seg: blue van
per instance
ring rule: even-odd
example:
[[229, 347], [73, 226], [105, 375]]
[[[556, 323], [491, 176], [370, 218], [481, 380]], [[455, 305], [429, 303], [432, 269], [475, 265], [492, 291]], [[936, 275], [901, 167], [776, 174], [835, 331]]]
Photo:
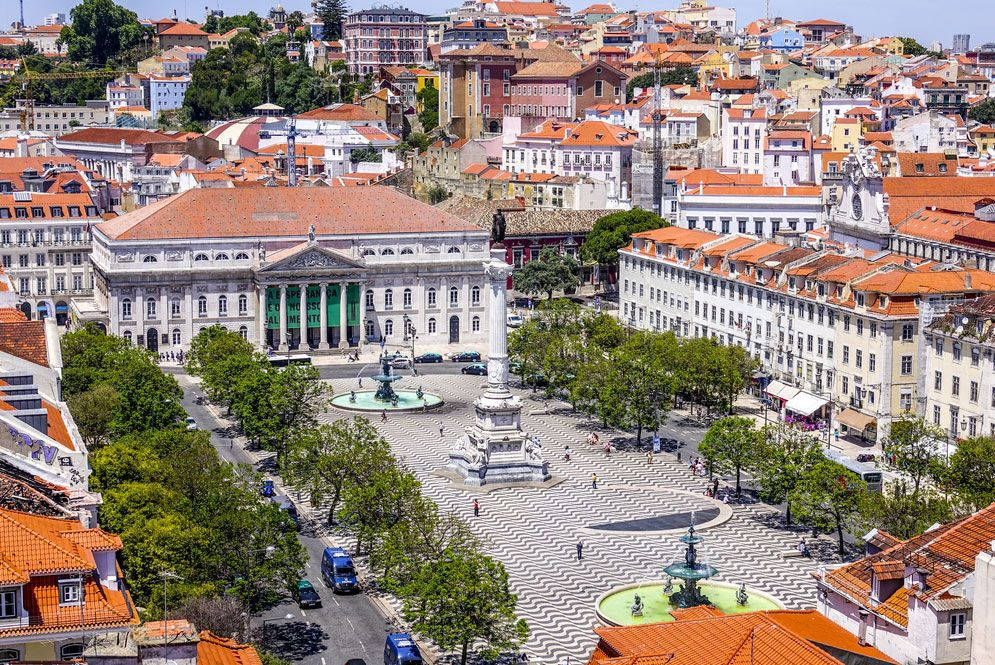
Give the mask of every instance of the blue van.
[[321, 573], [324, 583], [335, 592], [358, 592], [359, 588], [354, 566], [350, 556], [343, 548], [337, 547], [325, 548], [321, 563]]
[[409, 633], [392, 633], [387, 635], [384, 652], [384, 661], [385, 665], [422, 665], [422, 660], [417, 646]]

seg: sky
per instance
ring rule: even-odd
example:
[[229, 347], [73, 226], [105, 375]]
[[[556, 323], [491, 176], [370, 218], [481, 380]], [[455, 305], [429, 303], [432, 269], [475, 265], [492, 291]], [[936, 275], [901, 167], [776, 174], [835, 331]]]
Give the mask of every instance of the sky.
[[[802, 20], [829, 18], [853, 25], [856, 33], [864, 36], [885, 35], [914, 36], [927, 46], [935, 40], [948, 47], [955, 32], [972, 34], [972, 46], [995, 40], [995, 0], [770, 0], [772, 15]], [[179, 15], [202, 20], [205, 6], [221, 9], [227, 13], [242, 13], [252, 10], [264, 15], [277, 1], [281, 1], [289, 12], [298, 9], [306, 12], [310, 10], [309, 0], [116, 0], [143, 17], [156, 18], [172, 14], [175, 9]], [[24, 0], [25, 21], [29, 24], [39, 23], [46, 15], [56, 12], [67, 13], [76, 2], [72, 0]], [[765, 0], [716, 0], [716, 5], [736, 7], [738, 24], [744, 25], [765, 13]], [[429, 13], [440, 12], [460, 4], [460, 0], [391, 0], [413, 9]], [[636, 9], [640, 11], [673, 8], [679, 4], [679, 0], [615, 0], [619, 10]], [[0, 25], [7, 26], [18, 17], [18, 0], [0, 0]], [[358, 9], [370, 6], [383, 0], [350, 0], [348, 6]], [[565, 0], [575, 11], [591, 3], [575, 0]]]

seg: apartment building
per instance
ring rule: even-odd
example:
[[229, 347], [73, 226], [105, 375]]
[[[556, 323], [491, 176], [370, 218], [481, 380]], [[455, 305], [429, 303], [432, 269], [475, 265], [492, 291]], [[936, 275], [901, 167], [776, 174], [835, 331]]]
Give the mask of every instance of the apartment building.
[[741, 173], [763, 174], [763, 159], [765, 140], [768, 129], [767, 109], [763, 108], [730, 108], [725, 111], [722, 126], [722, 161], [727, 167], [738, 168]]
[[891, 419], [907, 411], [918, 411], [922, 342], [920, 315], [922, 308], [995, 291], [995, 274], [882, 253], [817, 251], [738, 235], [724, 236], [701, 230], [670, 227], [635, 235], [631, 246], [620, 251], [620, 318], [629, 325], [638, 329], [669, 330], [682, 337], [710, 337], [726, 345], [738, 344], [748, 350], [779, 384], [794, 387], [808, 413], [787, 407], [803, 418], [822, 412], [841, 436], [862, 435], [870, 438], [886, 436]]
[[427, 58], [427, 27], [425, 15], [402, 7], [391, 7], [382, 5], [350, 13], [343, 24], [343, 50], [348, 70], [351, 74], [374, 74], [383, 67], [394, 65], [419, 65], [425, 63]]

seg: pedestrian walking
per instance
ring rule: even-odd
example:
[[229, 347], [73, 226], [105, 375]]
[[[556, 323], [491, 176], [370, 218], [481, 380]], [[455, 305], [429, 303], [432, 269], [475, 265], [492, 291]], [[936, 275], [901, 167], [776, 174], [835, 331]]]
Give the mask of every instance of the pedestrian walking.
[[651, 449], [647, 454], [647, 464], [652, 466], [653, 462], [653, 452]]
[[479, 517], [479, 503], [478, 499], [475, 498], [473, 501], [473, 509], [474, 517]]
[[718, 477], [713, 478], [712, 494], [710, 494], [714, 497], [718, 494], [719, 481]]
[[596, 490], [597, 488], [598, 478], [596, 473], [595, 473], [593, 474], [592, 475], [592, 488]]
[[583, 545], [582, 541], [578, 541], [576, 545], [576, 550], [577, 560], [582, 560], [583, 556]]
[[444, 438], [444, 425], [440, 422], [439, 426], [440, 438]]
[[358, 386], [361, 390], [362, 386], [362, 378], [360, 377], [358, 377]]
[[385, 408], [382, 412], [381, 419], [382, 424], [387, 422], [387, 416]]

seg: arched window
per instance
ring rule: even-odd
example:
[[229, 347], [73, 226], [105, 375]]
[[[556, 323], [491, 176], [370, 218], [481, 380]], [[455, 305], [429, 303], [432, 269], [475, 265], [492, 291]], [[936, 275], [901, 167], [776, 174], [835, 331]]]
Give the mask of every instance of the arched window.
[[384, 293], [384, 309], [391, 309], [393, 306], [393, 296], [392, 289], [386, 289]]
[[239, 328], [239, 333], [242, 338], [247, 340], [248, 336], [248, 328], [244, 325]]
[[393, 255], [395, 254], [394, 250], [389, 248], [386, 248], [381, 251], [381, 255], [384, 256], [389, 255]]
[[198, 296], [198, 316], [207, 316], [207, 300], [206, 296]]
[[453, 246], [454, 247], [450, 247], [447, 251], [448, 254], [460, 254], [461, 250], [457, 247]]
[[375, 309], [374, 300], [374, 294], [373, 290], [367, 290], [365, 294], [365, 309], [370, 310]]
[[403, 307], [408, 308], [412, 307], [412, 292], [410, 288], [404, 288], [402, 296]]
[[479, 316], [474, 316], [471, 321], [471, 328], [472, 332], [480, 332], [480, 320]]
[[375, 332], [375, 328], [374, 323], [371, 319], [366, 322], [366, 335], [368, 339], [373, 338]]
[[246, 315], [248, 310], [248, 299], [245, 294], [241, 294], [238, 298], [238, 309], [239, 315]]
[[157, 262], [157, 257], [152, 255], [148, 255], [143, 258], [143, 263], [153, 263]]
[[220, 253], [215, 255], [215, 260], [222, 261], [224, 261], [229, 260], [229, 256], [225, 253]]
[[14, 661], [20, 660], [20, 655], [18, 649], [0, 649], [0, 664], [5, 664]]
[[224, 295], [220, 295], [218, 299], [218, 311], [220, 316], [226, 316], [228, 307], [227, 304], [227, 297]]
[[429, 318], [428, 323], [428, 333], [432, 334], [436, 333], [437, 325], [435, 318]]
[[156, 299], [152, 297], [148, 297], [146, 300], [146, 318], [151, 319], [156, 318]]
[[235, 260], [249, 260], [249, 257], [250, 258], [248, 254], [244, 252], [240, 252], [235, 254]]
[[82, 656], [85, 648], [83, 643], [73, 643], [71, 644], [63, 645], [60, 649], [60, 657], [63, 661]]
[[449, 304], [454, 307], [459, 305], [459, 289], [456, 287], [451, 287], [449, 291]]
[[393, 322], [391, 319], [387, 319], [384, 323], [384, 332], [385, 336], [391, 336], [393, 333]]
[[479, 286], [473, 286], [471, 289], [471, 304], [474, 306], [480, 306], [480, 290]]
[[414, 253], [412, 249], [407, 247], [400, 249], [400, 254], [403, 255], [413, 255]]
[[429, 288], [427, 292], [427, 307], [436, 307], [436, 298], [437, 294], [435, 288]]
[[179, 299], [172, 300], [170, 305], [171, 311], [171, 316], [175, 318], [180, 316], [181, 312], [181, 305]]
[[365, 257], [370, 256], [376, 256], [376, 252], [374, 250], [367, 248], [368, 249], [364, 249], [361, 253], [361, 256]]
[[208, 261], [209, 259], [208, 255], [204, 253], [199, 253], [194, 256], [194, 261]]
[[121, 303], [121, 313], [122, 319], [130, 319], [132, 316], [132, 304], [130, 299], [124, 299]]
[[133, 339], [132, 332], [129, 330], [124, 332], [123, 336], [126, 342], [129, 346], [132, 344]]
[[175, 345], [180, 345], [181, 341], [181, 332], [179, 328], [174, 328], [172, 332], [172, 343], [175, 347]]

